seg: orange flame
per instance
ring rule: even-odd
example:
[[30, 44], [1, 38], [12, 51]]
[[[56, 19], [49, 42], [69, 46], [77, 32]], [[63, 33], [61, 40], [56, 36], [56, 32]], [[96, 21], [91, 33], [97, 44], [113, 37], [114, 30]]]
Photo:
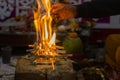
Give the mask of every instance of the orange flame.
[[[34, 21], [36, 32], [36, 40], [35, 45], [36, 43], [35, 47], [36, 51], [35, 50], [34, 54], [39, 55], [46, 55], [55, 56], [56, 54], [56, 47], [55, 43], [56, 35], [55, 30], [52, 31], [52, 27], [51, 26], [52, 22], [52, 18], [50, 14], [51, 4], [50, 5], [50, 0], [37, 0], [37, 10], [34, 10]], [[44, 12], [40, 9], [43, 9], [43, 6], [45, 10]]]

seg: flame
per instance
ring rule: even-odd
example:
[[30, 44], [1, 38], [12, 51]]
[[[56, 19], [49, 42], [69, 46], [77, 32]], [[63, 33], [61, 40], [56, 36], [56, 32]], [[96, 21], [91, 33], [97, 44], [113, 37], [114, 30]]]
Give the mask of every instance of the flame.
[[[56, 33], [54, 29], [53, 31], [51, 26], [52, 24], [52, 18], [50, 14], [51, 4], [50, 0], [43, 0], [39, 1], [41, 0], [36, 0], [37, 4], [37, 9], [33, 11], [34, 15], [34, 21], [36, 32], [36, 42], [34, 44], [34, 49], [35, 49], [32, 53], [36, 54], [34, 55], [40, 55], [38, 56], [42, 55], [49, 56], [53, 56], [53, 58], [56, 54], [56, 43], [55, 45]], [[52, 62], [52, 66], [54, 66], [53, 63], [54, 59]], [[44, 7], [44, 11], [42, 10]]]

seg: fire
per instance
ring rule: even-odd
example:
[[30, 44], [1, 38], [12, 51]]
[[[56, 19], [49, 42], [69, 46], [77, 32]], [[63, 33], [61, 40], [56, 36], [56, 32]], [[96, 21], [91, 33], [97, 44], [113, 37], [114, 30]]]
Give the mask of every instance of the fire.
[[43, 61], [47, 62], [51, 62], [53, 68], [54, 70], [54, 64], [53, 66], [55, 59], [55, 57], [57, 53], [56, 52], [56, 43], [55, 45], [56, 34], [55, 30], [52, 30], [52, 18], [50, 14], [51, 4], [50, 0], [36, 0], [37, 4], [37, 9], [35, 8], [33, 12], [34, 14], [34, 21], [36, 32], [36, 40], [33, 46], [32, 44], [33, 49], [34, 48], [31, 52], [32, 53], [35, 55], [42, 56], [41, 58], [37, 59], [36, 58], [36, 62], [45, 62]]
[[[52, 18], [50, 14], [51, 4], [50, 5], [50, 0], [37, 0], [37, 6], [38, 4], [37, 9], [38, 10], [34, 11], [34, 21], [36, 32], [36, 40], [35, 44], [36, 42], [36, 46], [35, 48], [37, 49], [35, 53], [35, 54], [40, 55], [50, 55], [55, 56], [56, 54], [55, 50], [56, 50], [55, 40], [56, 38], [56, 34], [54, 29], [53, 31], [51, 26], [52, 22]], [[45, 10], [44, 12], [40, 10], [42, 9], [40, 8], [43, 8], [43, 6]]]

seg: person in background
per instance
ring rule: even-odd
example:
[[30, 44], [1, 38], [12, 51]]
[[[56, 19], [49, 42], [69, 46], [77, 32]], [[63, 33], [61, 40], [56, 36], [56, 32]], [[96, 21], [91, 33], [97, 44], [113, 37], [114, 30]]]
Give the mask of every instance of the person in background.
[[81, 17], [86, 18], [97, 18], [111, 16], [115, 15], [119, 15], [120, 13], [120, 0], [94, 0], [90, 2], [85, 2], [82, 4], [77, 5], [67, 4], [60, 3], [56, 4], [53, 4], [51, 10], [51, 14], [55, 20], [64, 20], [72, 18], [77, 18]]

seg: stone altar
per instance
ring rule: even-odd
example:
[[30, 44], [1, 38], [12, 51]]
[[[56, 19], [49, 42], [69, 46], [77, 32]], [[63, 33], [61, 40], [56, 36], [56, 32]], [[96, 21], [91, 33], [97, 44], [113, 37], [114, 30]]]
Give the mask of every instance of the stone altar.
[[69, 60], [63, 61], [62, 60], [62, 64], [59, 64], [55, 65], [55, 70], [53, 70], [51, 65], [34, 65], [29, 59], [21, 58], [19, 58], [17, 63], [15, 73], [15, 80], [75, 80], [76, 76], [75, 77], [75, 73], [72, 66], [71, 62]]

